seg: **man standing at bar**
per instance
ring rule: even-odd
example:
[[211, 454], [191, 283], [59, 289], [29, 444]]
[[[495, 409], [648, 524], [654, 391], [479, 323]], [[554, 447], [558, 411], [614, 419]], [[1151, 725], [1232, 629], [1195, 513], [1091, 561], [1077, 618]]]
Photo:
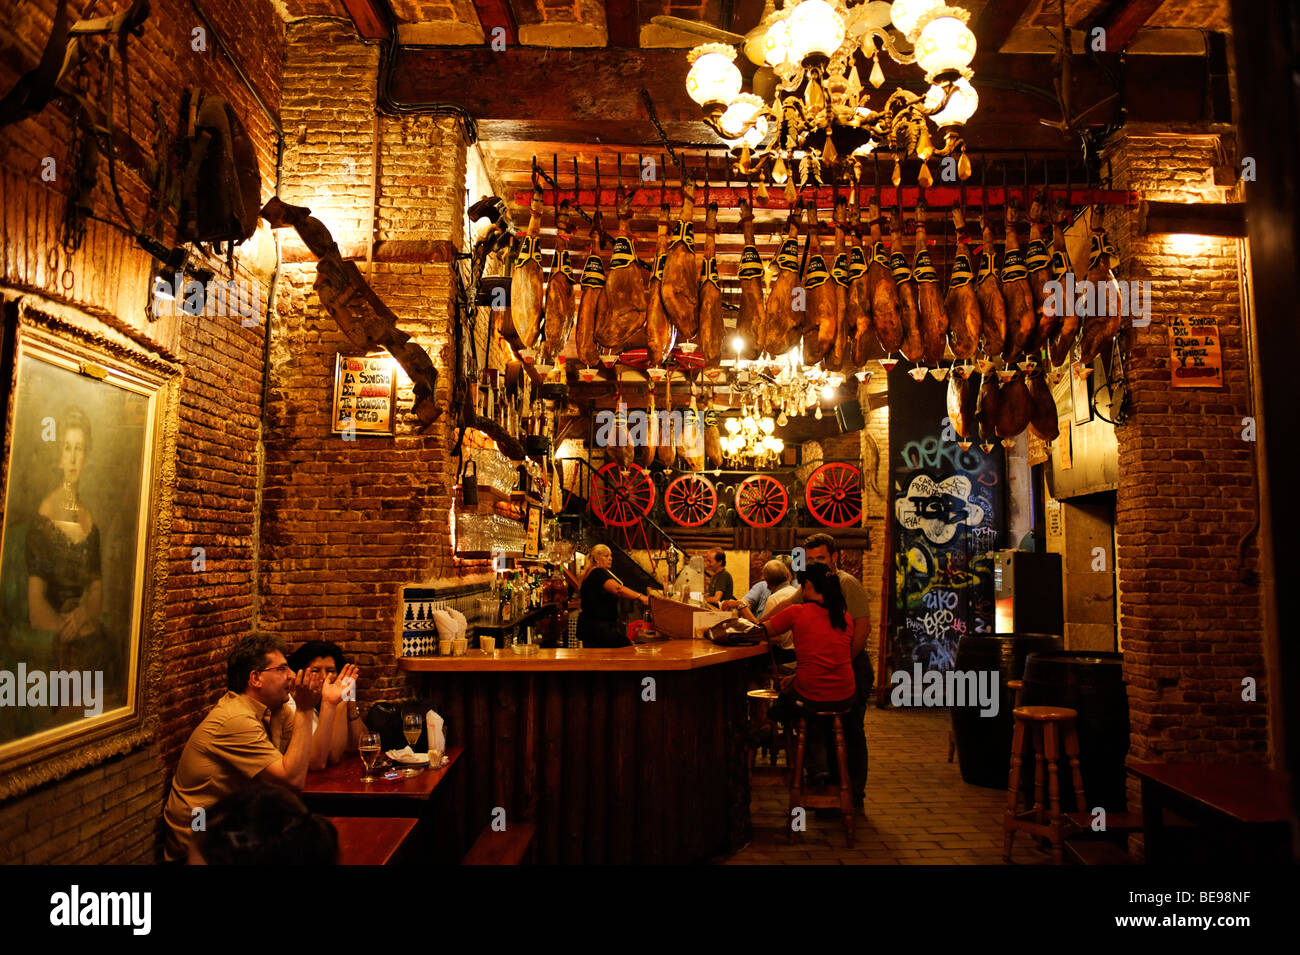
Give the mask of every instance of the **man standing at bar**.
[[719, 609], [725, 601], [735, 601], [734, 584], [731, 574], [725, 569], [726, 559], [725, 552], [720, 548], [713, 548], [705, 554], [705, 571], [709, 575], [705, 591], [705, 603]]
[[[861, 582], [838, 567], [838, 546], [831, 534], [819, 533], [807, 537], [803, 543], [804, 557], [807, 563], [820, 563], [828, 565], [837, 572], [848, 614], [853, 620], [852, 660], [855, 678], [855, 703], [843, 721], [852, 796], [855, 809], [863, 807], [868, 769], [868, 754], [864, 726], [867, 701], [874, 682], [874, 669], [866, 649], [869, 627], [869, 601]], [[778, 605], [770, 599], [764, 617], [769, 617], [780, 610], [786, 601]], [[792, 604], [805, 602], [801, 591], [788, 600]]]
[[[179, 760], [164, 812], [167, 829], [165, 856], [168, 861], [184, 861], [194, 833], [206, 826], [206, 813], [223, 797], [242, 788], [254, 780], [300, 790], [305, 783], [312, 746], [314, 709], [318, 700], [322, 701], [320, 724], [322, 732], [330, 733], [343, 692], [343, 679], [331, 685], [322, 700], [323, 674], [300, 673], [296, 677], [286, 662], [283, 643], [273, 634], [253, 633], [241, 639], [229, 654], [227, 678], [228, 691], [190, 736]], [[283, 706], [292, 695], [296, 706], [291, 733], [283, 755], [270, 738], [272, 711]], [[343, 675], [354, 676], [346, 667]]]

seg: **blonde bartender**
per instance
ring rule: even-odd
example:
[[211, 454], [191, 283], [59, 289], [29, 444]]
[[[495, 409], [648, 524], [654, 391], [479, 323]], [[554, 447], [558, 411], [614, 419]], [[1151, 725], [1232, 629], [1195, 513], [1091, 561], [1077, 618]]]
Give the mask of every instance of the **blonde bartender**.
[[624, 585], [611, 570], [612, 552], [608, 546], [598, 543], [590, 550], [588, 566], [580, 583], [581, 612], [578, 624], [578, 636], [584, 648], [614, 648], [628, 646], [632, 644], [618, 625], [618, 602], [620, 598], [637, 600], [648, 606], [649, 597]]

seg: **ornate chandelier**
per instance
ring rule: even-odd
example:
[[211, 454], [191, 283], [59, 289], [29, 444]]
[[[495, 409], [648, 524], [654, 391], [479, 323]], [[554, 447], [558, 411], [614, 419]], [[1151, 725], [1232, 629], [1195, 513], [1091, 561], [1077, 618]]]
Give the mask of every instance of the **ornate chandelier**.
[[[742, 76], [735, 64], [738, 48], [724, 43], [706, 43], [690, 51], [686, 91], [704, 110], [706, 122], [739, 153], [737, 165], [742, 174], [761, 174], [780, 186], [796, 175], [800, 185], [823, 182], [824, 175], [881, 147], [895, 155], [894, 184], [901, 182], [900, 158], [914, 156], [923, 162], [917, 181], [926, 188], [934, 181], [927, 162], [933, 156], [958, 155], [957, 176], [965, 180], [971, 175], [961, 131], [978, 106], [978, 96], [971, 82], [976, 40], [968, 26], [969, 12], [937, 0], [865, 0], [850, 6], [843, 0], [788, 0], [780, 11], [771, 0], [762, 20], [739, 47], [760, 68], [753, 81], [757, 92], [742, 92]], [[918, 66], [931, 86], [923, 95], [896, 87], [874, 108], [871, 101], [886, 80], [879, 61], [882, 54], [901, 64]], [[859, 57], [870, 66], [866, 86], [860, 78]]]

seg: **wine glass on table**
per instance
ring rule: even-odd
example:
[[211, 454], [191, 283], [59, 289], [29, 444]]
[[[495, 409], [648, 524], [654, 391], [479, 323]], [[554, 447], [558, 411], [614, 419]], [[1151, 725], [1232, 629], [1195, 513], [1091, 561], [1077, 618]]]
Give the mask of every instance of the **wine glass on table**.
[[372, 770], [381, 750], [381, 739], [378, 733], [366, 732], [361, 735], [359, 742], [359, 753], [365, 768], [365, 773], [362, 778], [362, 782], [373, 782], [376, 778], [373, 774]]
[[[422, 726], [422, 719], [419, 713], [405, 713], [403, 717], [403, 733], [408, 743], [413, 749], [421, 734]], [[404, 768], [403, 773], [407, 776], [412, 776], [417, 774], [420, 770], [412, 768]]]

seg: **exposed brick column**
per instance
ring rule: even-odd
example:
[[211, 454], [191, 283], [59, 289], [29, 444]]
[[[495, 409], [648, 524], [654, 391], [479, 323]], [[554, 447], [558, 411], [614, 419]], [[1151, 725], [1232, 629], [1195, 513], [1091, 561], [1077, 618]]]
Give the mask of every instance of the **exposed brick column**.
[[[294, 644], [317, 636], [339, 642], [362, 668], [362, 699], [401, 698], [408, 688], [395, 663], [396, 618], [403, 583], [452, 577], [477, 567], [453, 567], [449, 521], [454, 468], [448, 453], [456, 437], [448, 414], [423, 433], [411, 412], [411, 385], [399, 375], [397, 437], [360, 437], [351, 442], [329, 432], [335, 355], [351, 346], [314, 295], [315, 260], [301, 255], [284, 273], [278, 326], [273, 329], [262, 547], [261, 623]], [[291, 25], [285, 66], [284, 123], [289, 141], [283, 193], [287, 201], [308, 205], [330, 227], [343, 253], [363, 259], [368, 232], [377, 52], [337, 24], [314, 21]], [[382, 117], [378, 123], [380, 180], [376, 204], [376, 240], [449, 240], [462, 247], [467, 149], [457, 121], [447, 117]], [[399, 317], [401, 329], [430, 354], [441, 374], [437, 398], [444, 410], [450, 405], [452, 268], [449, 264], [379, 258], [374, 263], [369, 279], [377, 294]], [[287, 255], [304, 251], [296, 237], [283, 233]]]
[[[1105, 224], [1119, 256], [1118, 278], [1152, 282], [1151, 325], [1133, 332], [1131, 358], [1125, 370], [1130, 388], [1131, 418], [1117, 430], [1120, 478], [1117, 513], [1121, 630], [1131, 720], [1131, 760], [1264, 762], [1270, 742], [1266, 718], [1261, 596], [1258, 588], [1238, 579], [1238, 545], [1256, 521], [1257, 479], [1254, 444], [1242, 439], [1243, 419], [1251, 414], [1247, 345], [1241, 313], [1237, 240], [1137, 235], [1137, 210], [1110, 209]], [[1108, 149], [1117, 188], [1135, 188], [1146, 200], [1224, 201], [1224, 188], [1214, 186], [1213, 169], [1232, 157], [1232, 138], [1223, 127], [1168, 132], [1131, 125]], [[1170, 376], [1169, 320], [1176, 314], [1210, 315], [1217, 319], [1222, 351], [1223, 388], [1173, 388]], [[1242, 680], [1249, 676], [1258, 682], [1257, 702], [1242, 702]], [[1245, 551], [1245, 568], [1257, 569], [1258, 553], [1252, 536]]]

